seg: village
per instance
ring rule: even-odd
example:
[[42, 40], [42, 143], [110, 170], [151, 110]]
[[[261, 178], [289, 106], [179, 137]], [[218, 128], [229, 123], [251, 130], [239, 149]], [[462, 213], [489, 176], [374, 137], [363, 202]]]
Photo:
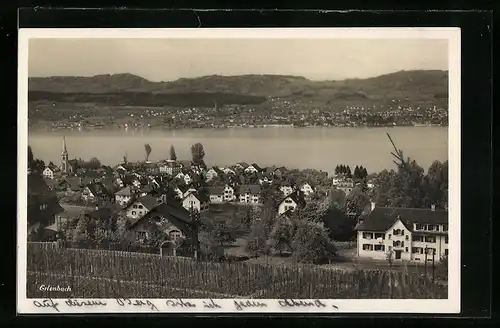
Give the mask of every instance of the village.
[[[122, 220], [120, 238], [127, 236], [128, 246], [122, 249], [131, 250], [130, 245], [136, 245], [134, 251], [158, 253], [169, 256], [199, 257], [202, 253], [212, 260], [229, 259], [274, 262], [281, 264], [290, 262], [297, 242], [287, 230], [291, 223], [306, 219], [319, 220], [313, 216], [319, 216], [327, 228], [316, 232], [320, 236], [324, 231], [334, 246], [315, 249], [318, 254], [303, 257], [299, 262], [332, 264], [332, 258], [340, 262], [335, 266], [365, 268], [393, 266], [404, 263], [436, 265], [448, 256], [448, 216], [446, 208], [437, 208], [434, 203], [428, 208], [403, 208], [376, 206], [373, 195], [378, 186], [376, 175], [368, 175], [367, 169], [357, 165], [352, 173], [349, 166], [337, 165], [334, 174], [313, 170], [290, 170], [284, 167], [261, 167], [255, 163], [239, 163], [224, 167], [206, 167], [203, 160], [204, 154], [203, 146], [199, 143], [192, 146], [193, 159], [189, 160], [177, 160], [173, 145], [170, 149], [170, 158], [157, 162], [148, 161], [150, 146], [145, 144], [146, 160], [131, 164], [124, 155], [123, 162], [113, 167], [102, 165], [96, 157], [87, 162], [79, 159], [69, 159], [68, 147], [64, 138], [60, 166], [50, 163], [33, 169], [42, 173], [29, 172], [29, 196], [28, 240], [40, 242], [79, 242], [77, 247], [89, 248], [89, 240], [99, 240], [103, 248], [103, 240], [117, 244], [115, 236]], [[335, 207], [330, 204], [345, 204]]]

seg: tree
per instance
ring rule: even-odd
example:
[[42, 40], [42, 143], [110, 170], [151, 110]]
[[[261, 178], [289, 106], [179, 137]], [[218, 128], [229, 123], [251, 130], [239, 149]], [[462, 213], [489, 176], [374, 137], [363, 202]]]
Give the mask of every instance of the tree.
[[32, 149], [29, 145], [28, 147], [28, 169], [29, 169], [33, 172], [42, 173], [45, 168], [45, 164], [43, 160], [38, 159], [34, 158], [33, 151], [32, 153]]
[[324, 263], [336, 255], [336, 249], [329, 237], [327, 231], [322, 223], [309, 221], [299, 221], [295, 235], [292, 244], [294, 261], [304, 263], [312, 263], [317, 264]]
[[366, 206], [370, 204], [370, 200], [368, 196], [364, 193], [362, 191], [360, 187], [356, 187], [346, 198], [346, 212], [352, 215], [357, 218], [363, 211]]
[[149, 161], [149, 157], [152, 151], [152, 149], [150, 145], [149, 144], [145, 144], [144, 146], [146, 155], [146, 162], [148, 162]]
[[368, 173], [366, 168], [362, 168], [362, 178], [365, 179], [368, 177]]
[[89, 161], [84, 163], [84, 168], [91, 169], [97, 169], [101, 167], [102, 166], [100, 161], [96, 157], [92, 157]]
[[269, 240], [269, 244], [271, 248], [277, 251], [278, 250], [281, 256], [283, 251], [291, 251], [292, 249], [293, 229], [291, 222], [286, 218], [280, 215], [277, 219], [270, 233]]
[[220, 222], [214, 223], [214, 224], [211, 231], [210, 230], [210, 234], [220, 247], [233, 243], [236, 240], [235, 235], [234, 227], [232, 226], [231, 222], [227, 221], [224, 223], [218, 223]]
[[344, 211], [340, 209], [335, 207], [330, 207], [321, 218], [321, 221], [324, 225], [328, 232], [328, 234], [332, 240], [339, 241], [349, 241], [353, 239], [356, 234], [354, 228], [356, 224], [356, 220], [348, 217]]
[[360, 178], [360, 173], [358, 165], [356, 165], [354, 171], [354, 178], [356, 179], [360, 179], [361, 177]]
[[352, 174], [351, 170], [349, 166], [347, 166], [346, 169], [346, 174], [348, 178], [352, 178]]
[[445, 208], [448, 203], [448, 160], [442, 163], [439, 161], [434, 161], [429, 168], [426, 176], [424, 180], [425, 188], [425, 196], [424, 206], [434, 205], [438, 208]]
[[74, 231], [73, 240], [73, 241], [78, 242], [88, 241], [91, 239], [90, 232], [91, 223], [89, 218], [85, 216], [81, 216], [78, 221], [78, 222]]
[[192, 160], [192, 161], [195, 166], [202, 166], [204, 165], [204, 161], [205, 153], [203, 146], [201, 143], [197, 143], [191, 146]]
[[34, 158], [34, 157], [31, 146], [28, 145], [28, 157], [27, 155], [28, 166], [33, 162]]
[[177, 159], [177, 158], [175, 150], [174, 145], [171, 145], [170, 150], [170, 159], [174, 161], [178, 160]]

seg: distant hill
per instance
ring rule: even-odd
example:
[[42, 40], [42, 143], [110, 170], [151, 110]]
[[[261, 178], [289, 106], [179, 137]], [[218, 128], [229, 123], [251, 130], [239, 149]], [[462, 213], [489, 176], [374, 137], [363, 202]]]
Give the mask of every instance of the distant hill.
[[[370, 102], [386, 99], [406, 99], [410, 101], [430, 101], [448, 99], [448, 71], [420, 70], [417, 71], [402, 71], [366, 79], [350, 79], [338, 81], [312, 81], [300, 76], [272, 75], [205, 76], [196, 78], [183, 78], [169, 82], [153, 82], [132, 74], [101, 75], [90, 77], [59, 77], [29, 78], [29, 100], [54, 100], [75, 99], [72, 101], [92, 101], [96, 99], [123, 99], [115, 101], [128, 103], [134, 98], [134, 103], [146, 101], [143, 105], [150, 105], [158, 103], [175, 106], [211, 105], [214, 101], [221, 104], [252, 104], [261, 103], [270, 98], [277, 97], [285, 97], [296, 100], [306, 99], [326, 104], [339, 101]], [[79, 95], [76, 100], [74, 95]]]

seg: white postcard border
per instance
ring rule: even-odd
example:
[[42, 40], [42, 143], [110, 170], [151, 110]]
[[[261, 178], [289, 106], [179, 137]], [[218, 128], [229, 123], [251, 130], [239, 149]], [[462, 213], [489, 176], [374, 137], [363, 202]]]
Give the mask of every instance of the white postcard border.
[[[460, 97], [461, 93], [460, 82], [461, 49], [459, 28], [308, 28], [196, 29], [110, 29], [19, 29], [18, 70], [18, 145], [17, 258], [17, 309], [19, 314], [38, 313], [104, 313], [173, 312], [219, 313], [223, 312], [274, 313], [322, 313], [326, 312], [335, 313], [460, 313], [460, 251], [461, 247], [460, 228], [460, 156]], [[320, 300], [326, 307], [280, 307], [280, 300], [249, 300], [265, 303], [266, 307], [250, 307], [239, 310], [232, 299], [213, 299], [221, 308], [210, 309], [203, 307], [203, 299], [185, 299], [181, 301], [195, 303], [196, 307], [169, 306], [167, 300], [148, 299], [159, 311], [152, 309], [151, 305], [140, 305], [148, 300], [124, 302], [122, 306], [115, 299], [92, 299], [106, 304], [99, 306], [68, 306], [65, 299], [26, 299], [27, 196], [27, 147], [28, 135], [27, 112], [28, 70], [28, 43], [30, 38], [121, 38], [125, 39], [142, 38], [183, 38], [204, 39], [209, 38], [282, 39], [286, 38], [307, 39], [447, 39], [449, 60], [449, 125], [448, 129], [449, 189], [449, 219], [449, 248], [456, 251], [450, 251], [449, 258], [448, 300], [375, 299], [369, 300]], [[56, 304], [59, 312], [52, 306], [43, 306], [43, 304]], [[91, 299], [76, 299], [87, 303]], [[179, 300], [171, 300], [169, 304], [173, 304]]]

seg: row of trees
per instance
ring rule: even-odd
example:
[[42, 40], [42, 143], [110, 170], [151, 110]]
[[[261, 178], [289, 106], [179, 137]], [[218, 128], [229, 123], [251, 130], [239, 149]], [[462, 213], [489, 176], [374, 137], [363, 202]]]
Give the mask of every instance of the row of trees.
[[342, 165], [337, 165], [335, 169], [335, 174], [341, 174], [345, 175], [349, 178], [360, 179], [364, 179], [369, 175], [365, 167], [356, 165], [354, 172], [352, 172], [350, 166], [341, 164]]

